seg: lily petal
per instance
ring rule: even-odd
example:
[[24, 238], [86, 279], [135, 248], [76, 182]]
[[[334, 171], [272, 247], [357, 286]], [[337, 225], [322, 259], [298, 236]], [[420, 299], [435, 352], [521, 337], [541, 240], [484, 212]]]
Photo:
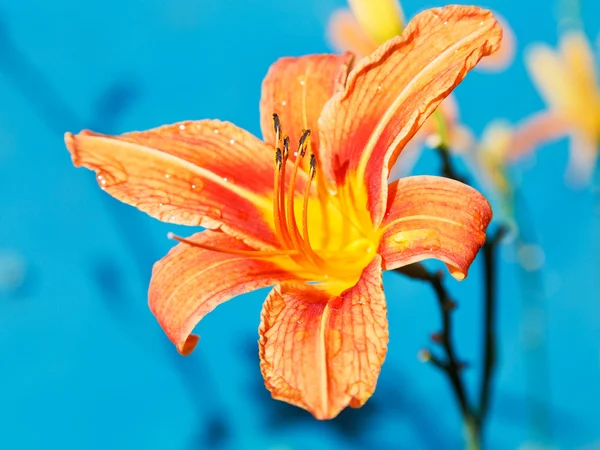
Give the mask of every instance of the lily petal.
[[450, 6], [442, 8], [431, 9], [417, 15], [409, 24], [401, 36], [392, 39], [382, 46], [372, 55], [359, 61], [349, 76], [345, 90], [335, 95], [325, 106], [319, 121], [323, 169], [328, 179], [335, 180], [337, 185], [353, 185], [354, 189], [368, 189], [368, 204], [375, 226], [381, 222], [384, 212], [389, 168], [394, 164], [398, 154], [427, 118], [478, 61], [498, 48], [502, 32], [491, 12], [475, 7]]
[[556, 111], [550, 110], [546, 110], [532, 115], [520, 123], [515, 130], [511, 145], [509, 146], [507, 156], [509, 161], [513, 162], [534, 152], [542, 144], [556, 140], [566, 136], [572, 131], [572, 127], [564, 117], [559, 115]]
[[596, 76], [593, 60], [593, 54], [589, 43], [583, 33], [574, 31], [567, 34], [562, 38], [560, 54], [546, 44], [532, 45], [525, 54], [526, 65], [532, 79], [549, 108], [569, 122], [571, 126], [579, 129], [593, 141], [597, 139], [598, 109], [599, 100], [596, 82]]
[[267, 387], [275, 398], [307, 409], [318, 419], [332, 419], [346, 406], [361, 407], [374, 392], [378, 376], [386, 354], [388, 338], [387, 312], [381, 277], [381, 259], [378, 255], [365, 270], [356, 285], [334, 298], [312, 286], [277, 286], [270, 293], [263, 308], [259, 342], [262, 373]]
[[574, 132], [571, 136], [569, 152], [569, 162], [565, 177], [568, 184], [573, 188], [580, 189], [588, 185], [592, 179], [597, 162], [598, 156], [597, 144], [593, 141], [589, 140], [588, 136], [582, 133]]
[[289, 136], [291, 146], [295, 150], [304, 129], [311, 129], [311, 151], [316, 154], [319, 147], [318, 119], [325, 104], [333, 94], [340, 91], [344, 88], [350, 66], [354, 58], [352, 54], [348, 53], [341, 55], [311, 55], [299, 57], [287, 57], [279, 59], [270, 68], [263, 82], [260, 106], [261, 128], [264, 141], [272, 145], [275, 145], [275, 134], [273, 126], [273, 113], [277, 113], [280, 119], [283, 132]]
[[369, 55], [377, 49], [378, 45], [371, 37], [367, 35], [358, 22], [353, 14], [348, 9], [341, 9], [333, 12], [329, 20], [327, 34], [332, 47], [341, 52], [350, 51], [360, 58]]
[[76, 135], [67, 132], [65, 140], [75, 166], [84, 166], [96, 172], [99, 185], [114, 197], [139, 209], [162, 221], [178, 224], [220, 228], [260, 248], [278, 245], [272, 228], [273, 150], [249, 133], [229, 123], [212, 120], [182, 122], [145, 131], [113, 136], [84, 131]]
[[597, 95], [598, 88], [596, 67], [593, 48], [585, 34], [580, 31], [571, 31], [563, 36], [561, 40], [560, 47], [561, 53], [566, 66], [582, 95]]
[[482, 59], [477, 66], [477, 70], [483, 70], [489, 72], [499, 72], [508, 68], [512, 63], [514, 59], [517, 44], [515, 34], [508, 22], [508, 21], [496, 12], [493, 12], [503, 30], [502, 41], [498, 50], [494, 53]]
[[[169, 253], [154, 265], [149, 290], [149, 307], [169, 338], [176, 346], [180, 354], [189, 355], [198, 341], [198, 336], [191, 335], [193, 329], [202, 318], [220, 304], [238, 295], [281, 282], [297, 279], [292, 273], [283, 269], [274, 262], [263, 259], [256, 259], [197, 248], [182, 242], [171, 249]], [[230, 250], [252, 251], [242, 241], [219, 231], [205, 230], [187, 239], [192, 242]]]
[[404, 178], [390, 184], [387, 211], [383, 225], [385, 231], [380, 245], [379, 252], [383, 259], [384, 270], [390, 270], [422, 260], [432, 258], [445, 262], [452, 275], [459, 280], [465, 279], [469, 267], [486, 238], [485, 231], [492, 218], [491, 208], [487, 200], [476, 190], [462, 183], [447, 178], [430, 176], [416, 176]]

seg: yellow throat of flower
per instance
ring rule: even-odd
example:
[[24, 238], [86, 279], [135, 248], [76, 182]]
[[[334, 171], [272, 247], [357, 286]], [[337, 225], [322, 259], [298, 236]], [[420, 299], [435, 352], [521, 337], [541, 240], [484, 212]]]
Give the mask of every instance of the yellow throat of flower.
[[[334, 193], [328, 190], [324, 182], [314, 184], [317, 172], [317, 159], [315, 154], [311, 154], [307, 178], [298, 176], [309, 146], [310, 130], [303, 130], [293, 164], [290, 160], [290, 139], [282, 133], [279, 117], [273, 114], [276, 143], [275, 149], [272, 211], [265, 211], [268, 220], [272, 222], [280, 248], [276, 250], [243, 250], [220, 248], [186, 239], [170, 234], [170, 238], [186, 244], [206, 250], [254, 258], [268, 258], [282, 268], [308, 283], [314, 284], [332, 295], [337, 295], [356, 284], [363, 271], [376, 255], [382, 231], [374, 229], [367, 206], [367, 193], [357, 193], [349, 184], [339, 187]], [[306, 181], [303, 195], [297, 195], [297, 184], [301, 179]], [[292, 173], [286, 173], [290, 168]]]

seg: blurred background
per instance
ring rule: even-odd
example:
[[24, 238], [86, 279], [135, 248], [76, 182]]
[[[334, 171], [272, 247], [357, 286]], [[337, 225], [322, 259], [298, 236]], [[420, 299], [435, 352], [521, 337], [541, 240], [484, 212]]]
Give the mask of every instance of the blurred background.
[[[164, 224], [112, 199], [98, 188], [92, 172], [72, 167], [62, 133], [88, 128], [108, 134], [143, 129], [186, 119], [217, 118], [230, 121], [260, 136], [258, 108], [261, 81], [271, 63], [281, 56], [332, 51], [324, 32], [332, 11], [345, 5], [342, 0], [198, 0], [0, 1], [0, 449], [271, 449], [460, 449], [462, 425], [447, 381], [436, 369], [417, 360], [418, 350], [432, 346], [428, 336], [439, 329], [439, 310], [430, 286], [388, 272], [384, 276], [390, 319], [390, 347], [375, 394], [361, 410], [347, 410], [330, 422], [317, 422], [307, 412], [271, 399], [263, 384], [258, 362], [257, 331], [265, 290], [239, 297], [217, 308], [196, 329], [203, 339], [189, 358], [180, 357], [147, 308], [146, 292], [152, 266], [174, 243], [165, 238], [168, 231], [190, 236], [196, 230]], [[521, 448], [600, 449], [600, 210], [592, 188], [573, 190], [563, 183], [568, 144], [562, 139], [516, 165], [513, 170], [520, 181], [519, 194], [530, 213], [526, 231], [534, 262], [523, 267], [511, 244], [501, 246], [499, 270], [499, 363], [488, 430], [488, 449]], [[456, 91], [463, 122], [479, 133], [490, 120], [500, 117], [516, 122], [544, 106], [523, 65], [523, 48], [535, 41], [556, 45], [558, 8], [548, 0], [490, 0], [476, 4], [497, 10], [511, 25], [519, 42], [514, 64], [499, 75], [473, 71]], [[466, 378], [470, 391], [476, 388], [480, 368], [482, 263], [476, 260], [466, 282], [447, 281], [459, 307], [454, 317], [458, 351], [468, 363]], [[582, 4], [582, 17], [592, 43], [600, 30], [600, 3], [591, 0]], [[425, 151], [413, 173], [439, 173], [439, 161], [433, 151]], [[402, 1], [407, 16], [440, 3], [418, 0]]]

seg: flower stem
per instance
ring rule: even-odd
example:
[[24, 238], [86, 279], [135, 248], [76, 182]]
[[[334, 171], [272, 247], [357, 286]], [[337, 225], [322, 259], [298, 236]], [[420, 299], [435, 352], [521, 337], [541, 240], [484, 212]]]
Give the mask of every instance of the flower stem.
[[478, 421], [472, 418], [465, 420], [465, 434], [466, 450], [480, 450], [481, 446], [481, 440], [480, 438]]
[[450, 150], [443, 142], [435, 148], [442, 162], [442, 166], [440, 170], [441, 174], [445, 177], [450, 178], [463, 183], [469, 184], [467, 180], [456, 171], [452, 162]]
[[506, 230], [500, 226], [492, 236], [487, 239], [483, 247], [484, 281], [484, 341], [482, 351], [483, 369], [480, 390], [477, 416], [478, 422], [478, 438], [481, 439], [484, 423], [489, 411], [489, 407], [491, 394], [493, 377], [496, 366], [497, 358], [497, 338], [496, 323], [495, 319], [496, 315], [496, 296], [497, 292], [496, 281], [497, 276], [496, 259], [496, 251], [499, 243], [504, 235]]
[[[425, 356], [424, 361], [429, 362], [442, 371], [447, 377], [463, 419], [465, 442], [467, 450], [480, 450], [482, 443], [484, 425], [489, 413], [494, 374], [497, 360], [496, 302], [497, 288], [497, 247], [506, 231], [505, 227], [499, 227], [493, 234], [489, 235], [483, 247], [484, 283], [483, 337], [482, 354], [483, 364], [479, 394], [476, 402], [470, 403], [462, 374], [465, 364], [458, 359], [452, 336], [453, 327], [451, 314], [455, 307], [455, 303], [451, 298], [443, 282], [443, 274], [439, 272], [434, 274], [429, 272], [424, 266], [418, 263], [395, 270], [400, 273], [415, 279], [428, 282], [435, 292], [440, 308], [442, 323], [442, 331], [432, 336], [433, 340], [441, 345], [445, 355], [443, 359], [436, 356], [429, 351], [422, 352]], [[458, 174], [453, 165], [449, 151], [442, 138], [442, 143], [436, 149], [442, 161], [441, 171], [444, 176], [468, 184], [466, 178]]]

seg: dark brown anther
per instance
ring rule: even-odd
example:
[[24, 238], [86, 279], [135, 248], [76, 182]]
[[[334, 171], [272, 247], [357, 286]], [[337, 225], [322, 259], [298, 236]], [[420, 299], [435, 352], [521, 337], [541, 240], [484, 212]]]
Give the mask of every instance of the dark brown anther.
[[312, 180], [315, 177], [316, 173], [316, 158], [315, 154], [311, 154], [310, 159], [310, 176]]
[[280, 170], [282, 166], [282, 153], [280, 149], [278, 147], [275, 153], [275, 164], [278, 170]]
[[310, 130], [302, 130], [302, 135], [299, 141], [299, 155], [300, 157], [304, 157], [306, 152], [306, 148], [308, 143], [307, 141], [311, 133]]
[[276, 138], [276, 142], [279, 143], [281, 135], [281, 125], [280, 120], [277, 114], [273, 113], [274, 133], [275, 131]]
[[284, 143], [283, 158], [287, 160], [287, 158], [289, 154], [289, 137], [286, 135], [284, 138]]

